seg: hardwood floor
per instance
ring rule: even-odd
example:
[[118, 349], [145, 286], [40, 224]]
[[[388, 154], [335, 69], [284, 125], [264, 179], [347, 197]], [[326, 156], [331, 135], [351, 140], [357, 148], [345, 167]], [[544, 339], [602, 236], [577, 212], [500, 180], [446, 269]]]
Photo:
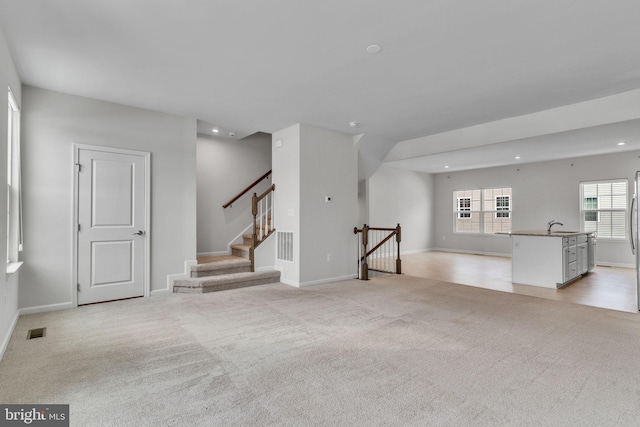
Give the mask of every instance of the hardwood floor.
[[402, 256], [402, 273], [409, 275], [445, 281], [471, 286], [555, 300], [628, 312], [637, 312], [635, 277], [635, 269], [598, 266], [587, 275], [557, 290], [511, 283], [511, 258], [501, 257], [432, 251]]

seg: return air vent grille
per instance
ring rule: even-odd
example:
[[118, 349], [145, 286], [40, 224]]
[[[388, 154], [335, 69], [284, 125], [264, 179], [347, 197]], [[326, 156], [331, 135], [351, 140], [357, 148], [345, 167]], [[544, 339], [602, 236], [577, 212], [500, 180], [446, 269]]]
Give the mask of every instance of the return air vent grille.
[[277, 259], [280, 260], [293, 262], [293, 232], [277, 231], [277, 237], [278, 235], [277, 244]]
[[46, 334], [46, 328], [35, 328], [37, 329], [32, 329], [28, 331], [27, 338], [28, 340], [37, 338], [41, 338], [45, 336]]

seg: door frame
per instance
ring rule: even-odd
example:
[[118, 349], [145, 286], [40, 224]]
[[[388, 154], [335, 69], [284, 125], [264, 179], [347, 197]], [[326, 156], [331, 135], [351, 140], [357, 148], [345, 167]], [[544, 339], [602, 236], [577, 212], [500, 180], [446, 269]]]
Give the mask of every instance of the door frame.
[[123, 154], [140, 156], [144, 158], [145, 166], [144, 186], [145, 210], [144, 214], [146, 225], [146, 230], [144, 242], [145, 248], [145, 253], [143, 270], [144, 278], [144, 297], [150, 296], [150, 243], [152, 235], [151, 224], [151, 153], [147, 152], [120, 148], [74, 143], [72, 147], [73, 195], [72, 210], [72, 279], [70, 288], [72, 305], [74, 307], [78, 307], [78, 229], [79, 204], [79, 187], [78, 182], [79, 178], [78, 174], [79, 170], [79, 154], [81, 150], [99, 151], [117, 154]]

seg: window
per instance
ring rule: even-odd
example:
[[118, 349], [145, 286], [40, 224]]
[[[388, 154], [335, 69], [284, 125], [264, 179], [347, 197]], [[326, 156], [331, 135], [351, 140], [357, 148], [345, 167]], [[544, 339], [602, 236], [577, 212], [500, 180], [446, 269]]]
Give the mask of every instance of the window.
[[490, 188], [492, 189], [454, 191], [454, 231], [458, 233], [476, 233], [491, 234], [501, 232], [507, 232], [511, 231], [512, 198], [512, 188]]
[[583, 200], [584, 217], [584, 221], [598, 221], [598, 211], [597, 213], [598, 205], [598, 197], [584, 197]]
[[457, 199], [457, 204], [458, 208], [457, 210], [458, 216], [456, 217], [461, 218], [470, 218], [471, 216], [471, 198], [467, 197], [461, 197]]
[[584, 232], [597, 232], [598, 238], [622, 239], [626, 238], [627, 210], [627, 180], [609, 180], [611, 181], [588, 182], [580, 183], [580, 189], [582, 228]]
[[496, 196], [496, 218], [510, 218], [510, 196]]
[[20, 203], [21, 205], [20, 194], [20, 111], [17, 103], [10, 89], [8, 91], [8, 124], [7, 147], [7, 209], [6, 213], [7, 223], [7, 263], [18, 262], [18, 254], [22, 247], [22, 237], [20, 220], [21, 214]]

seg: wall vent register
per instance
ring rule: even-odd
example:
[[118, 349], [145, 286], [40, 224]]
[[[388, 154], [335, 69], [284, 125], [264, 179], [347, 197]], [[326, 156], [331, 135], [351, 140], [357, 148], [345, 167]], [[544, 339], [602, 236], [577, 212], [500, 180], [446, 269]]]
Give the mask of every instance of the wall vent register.
[[281, 231], [277, 231], [277, 259], [280, 260], [293, 262], [293, 232]]

